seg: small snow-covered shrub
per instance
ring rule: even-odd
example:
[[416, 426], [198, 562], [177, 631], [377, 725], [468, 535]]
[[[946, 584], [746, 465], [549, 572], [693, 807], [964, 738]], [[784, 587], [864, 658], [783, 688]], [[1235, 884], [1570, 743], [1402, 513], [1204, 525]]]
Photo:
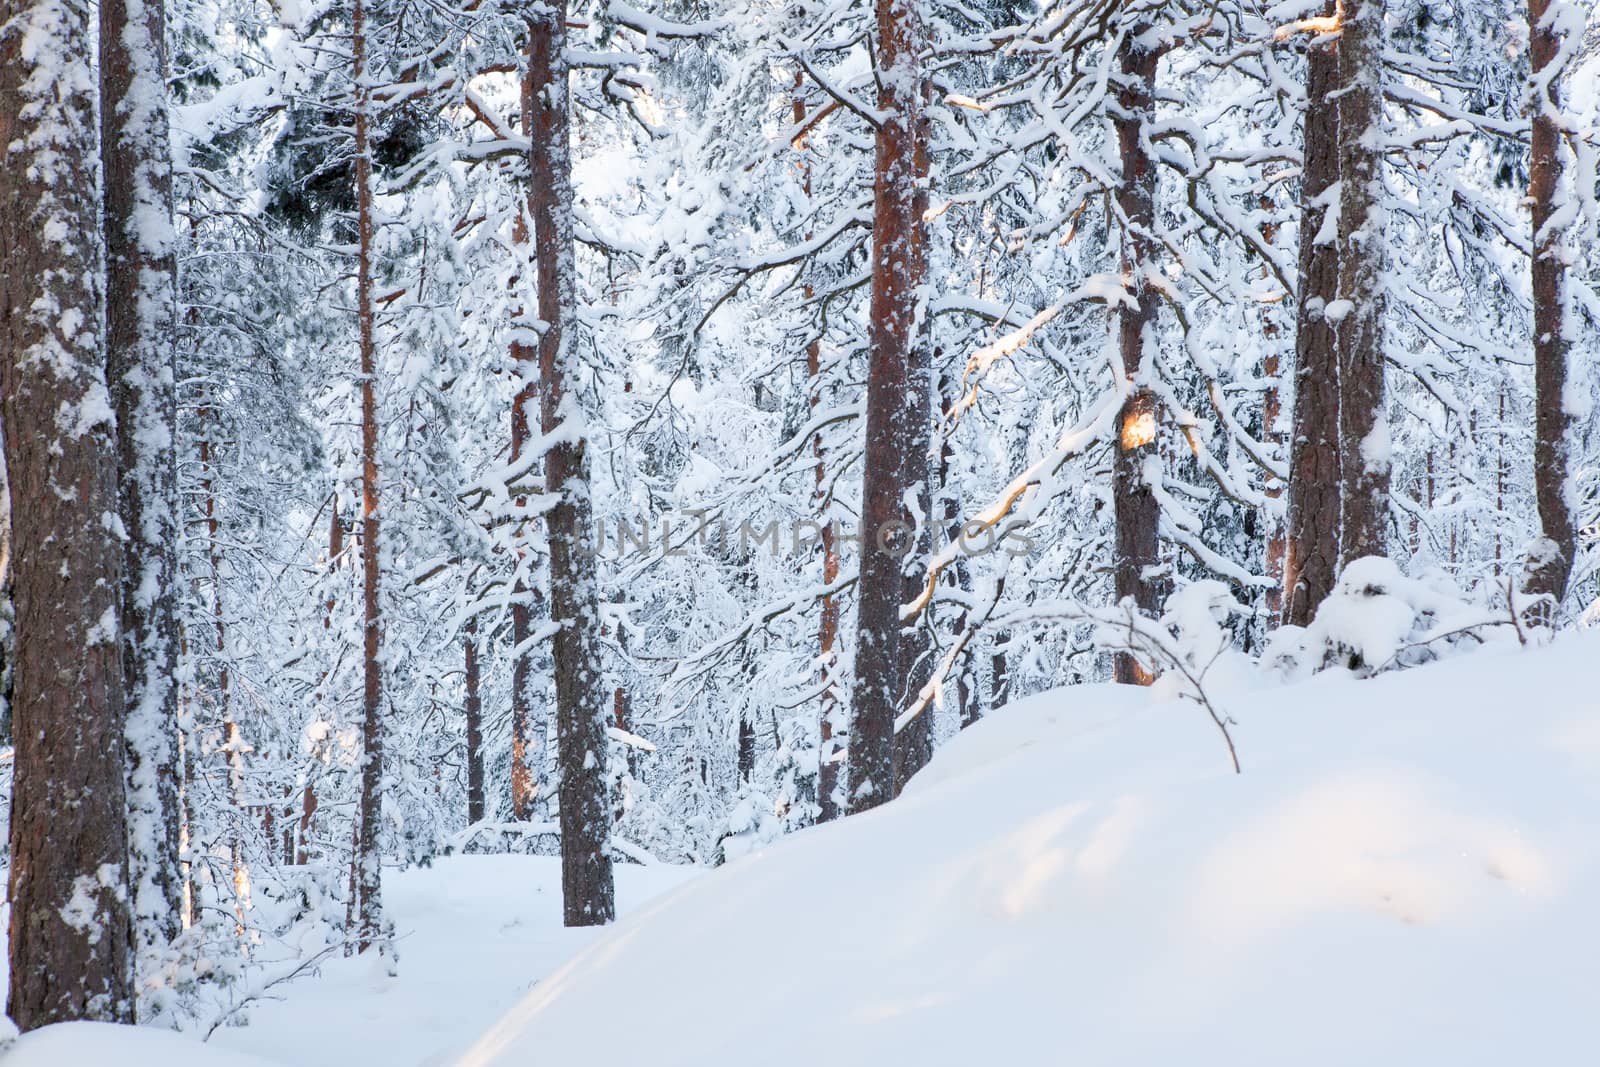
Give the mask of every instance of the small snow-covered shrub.
[[1251, 669], [1251, 660], [1237, 649], [1229, 624], [1233, 619], [1248, 615], [1249, 609], [1235, 598], [1226, 582], [1202, 579], [1180, 587], [1166, 599], [1160, 619], [1152, 619], [1134, 610], [1129, 601], [1115, 608], [1084, 612], [1095, 622], [1094, 639], [1097, 647], [1109, 652], [1131, 653], [1159, 677], [1155, 685], [1198, 700], [1197, 688], [1221, 681], [1226, 688], [1240, 682]]
[[1204, 580], [1191, 583], [1174, 592], [1164, 604], [1161, 624], [1172, 636], [1172, 649], [1194, 673], [1220, 680], [1233, 680], [1249, 667], [1250, 660], [1235, 647], [1235, 638], [1228, 625], [1233, 619], [1248, 615], [1249, 609], [1235, 598], [1227, 584], [1216, 580]]
[[1468, 596], [1446, 576], [1435, 572], [1420, 578], [1408, 578], [1391, 559], [1366, 556], [1347, 565], [1334, 590], [1322, 604], [1309, 627], [1283, 626], [1273, 634], [1262, 659], [1263, 666], [1288, 678], [1338, 666], [1364, 676], [1432, 661], [1462, 644], [1473, 648], [1501, 632], [1508, 636], [1514, 632], [1510, 610], [1495, 610], [1485, 597]]
[[776, 813], [773, 800], [759, 790], [746, 786], [741, 788], [738, 796], [728, 815], [727, 831], [719, 842], [718, 864], [725, 863], [765, 846], [778, 839], [784, 831], [783, 822]]

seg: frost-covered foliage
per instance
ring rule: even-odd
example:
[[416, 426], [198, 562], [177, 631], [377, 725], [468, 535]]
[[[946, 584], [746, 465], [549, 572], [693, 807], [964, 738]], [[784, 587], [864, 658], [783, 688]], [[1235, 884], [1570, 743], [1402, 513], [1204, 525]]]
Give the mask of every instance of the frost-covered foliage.
[[1367, 556], [1346, 566], [1332, 595], [1324, 601], [1310, 627], [1284, 626], [1275, 631], [1263, 656], [1264, 666], [1290, 679], [1328, 668], [1344, 668], [1362, 677], [1429, 662], [1457, 648], [1472, 648], [1490, 641], [1517, 639], [1526, 605], [1517, 603], [1515, 583], [1499, 586], [1483, 582], [1469, 596], [1445, 574], [1436, 570], [1418, 578], [1407, 577], [1391, 559]]
[[[1516, 584], [1539, 528], [1533, 497], [1525, 38], [1511, 0], [1390, 0], [1384, 160], [1391, 557], [1352, 564], [1309, 629], [1276, 628], [1293, 375], [1298, 218], [1305, 59], [1316, 2], [985, 2], [929, 5], [930, 272], [924, 300], [936, 384], [930, 558], [911, 560], [907, 612], [932, 633], [933, 681], [905, 701], [943, 740], [1000, 703], [1066, 683], [1104, 680], [1111, 652], [1134, 650], [1194, 700], [1239, 681], [1252, 659], [1291, 677], [1335, 667], [1373, 675], [1488, 640], [1516, 640], [1524, 618]], [[855, 634], [876, 90], [869, 4], [711, 0], [644, 6], [601, 0], [572, 6], [577, 315], [572, 331], [593, 483], [614, 850], [619, 862], [716, 863], [824, 818], [826, 773], [846, 756]], [[350, 32], [348, 5], [175, 0], [168, 14], [180, 285], [178, 376], [185, 932], [149, 1001], [167, 1021], [227, 1023], [305, 962], [345, 947], [361, 750], [360, 467]], [[512, 405], [535, 386], [518, 351], [539, 338], [521, 84], [525, 19], [503, 4], [433, 5], [368, 3], [373, 139], [385, 755], [381, 851], [396, 864], [425, 864], [443, 852], [558, 850], [545, 494], [535, 446], [512, 462]], [[1158, 397], [1157, 453], [1145, 473], [1160, 502], [1162, 612], [1147, 617], [1115, 603], [1112, 459], [1129, 378]], [[1600, 112], [1593, 30], [1573, 43], [1570, 86], [1572, 316], [1599, 322], [1593, 175]], [[1118, 202], [1119, 45], [1133, 37], [1161, 53], [1147, 147], [1157, 173], [1155, 219], [1144, 233]], [[1582, 548], [1562, 621], [1597, 599], [1598, 441], [1580, 440], [1572, 480]], [[1130, 299], [1123, 253], [1138, 238], [1154, 249], [1144, 269], [1160, 300], [1140, 368], [1120, 366], [1118, 309]], [[509, 786], [518, 745], [535, 788], [531, 816], [516, 820]], [[532, 718], [515, 739], [511, 696], [519, 661]], [[1594, 379], [1577, 375], [1569, 402], [1588, 427]], [[469, 821], [471, 767], [482, 763], [485, 812]], [[0, 702], [8, 666], [6, 600], [0, 594]], [[514, 647], [516, 609], [531, 614], [533, 638]], [[468, 654], [482, 720], [469, 733]], [[1573, 362], [1592, 363], [1596, 330], [1587, 328]]]

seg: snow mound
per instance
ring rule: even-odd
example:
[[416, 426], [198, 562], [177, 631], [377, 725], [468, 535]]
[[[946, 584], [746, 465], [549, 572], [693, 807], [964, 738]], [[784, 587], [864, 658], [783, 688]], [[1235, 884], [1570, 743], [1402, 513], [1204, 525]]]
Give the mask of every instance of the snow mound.
[[0, 1064], [4, 1067], [275, 1067], [268, 1061], [202, 1044], [197, 1039], [169, 1031], [94, 1022], [73, 1022], [47, 1026], [28, 1033], [0, 1050]]
[[1060, 690], [1016, 704], [953, 740], [901, 800], [871, 813], [794, 836], [691, 883], [635, 913], [534, 989], [456, 1063], [460, 1067], [592, 1062], [673, 1065], [959, 1064], [1204, 1065], [1495, 1064], [1576, 1062], [1600, 1046], [1600, 908], [1600, 687], [1594, 686], [1597, 637], [1581, 634], [1536, 651], [1494, 649], [1360, 682], [1335, 671], [1295, 685], [1229, 696], [1244, 773], [1235, 777], [1210, 718], [1196, 705], [1096, 687]]
[[[436, 859], [431, 866], [384, 872], [385, 909], [395, 926], [399, 973], [391, 977], [386, 966], [361, 959], [331, 958], [320, 963], [317, 975], [275, 987], [244, 1011], [250, 1025], [219, 1027], [210, 1043], [263, 1056], [294, 1067], [349, 1067], [370, 1064], [392, 1067], [441, 1067], [452, 1062], [484, 1029], [522, 997], [538, 977], [550, 973], [603, 933], [596, 928], [568, 929], [561, 925], [561, 869], [559, 857], [520, 855], [455, 855]], [[623, 914], [700, 873], [698, 867], [622, 864], [616, 870], [617, 905]]]

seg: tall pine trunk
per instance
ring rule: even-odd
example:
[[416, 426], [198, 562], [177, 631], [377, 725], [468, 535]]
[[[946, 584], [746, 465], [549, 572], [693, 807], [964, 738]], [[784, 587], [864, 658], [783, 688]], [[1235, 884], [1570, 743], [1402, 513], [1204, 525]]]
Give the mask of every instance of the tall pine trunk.
[[928, 445], [925, 388], [919, 388], [917, 348], [923, 343], [919, 292], [926, 277], [926, 129], [922, 120], [922, 76], [917, 58], [925, 43], [920, 0], [876, 0], [879, 126], [876, 133], [873, 238], [868, 367], [855, 690], [848, 765], [848, 808], [854, 813], [890, 800], [894, 786], [895, 717], [903, 687], [900, 606], [905, 589], [902, 559], [915, 542], [916, 524], [928, 515], [912, 516], [905, 505], [909, 456], [927, 457]]
[[353, 66], [355, 89], [355, 171], [358, 221], [357, 303], [361, 384], [361, 445], [363, 613], [363, 680], [362, 756], [355, 867], [358, 951], [384, 948], [381, 897], [380, 809], [382, 800], [383, 746], [379, 539], [380, 528], [373, 290], [374, 220], [372, 178], [370, 89], [367, 84], [365, 4], [355, 0], [352, 15]]
[[1390, 445], [1385, 408], [1384, 328], [1386, 251], [1382, 137], [1384, 0], [1343, 0], [1343, 20], [1339, 49], [1339, 266], [1338, 299], [1324, 312], [1333, 322], [1338, 361], [1341, 497], [1340, 566], [1367, 555], [1385, 555], [1389, 505]]
[[[515, 821], [532, 821], [539, 790], [532, 763], [536, 746], [531, 743], [533, 722], [532, 695], [534, 652], [534, 607], [539, 595], [524, 579], [527, 556], [519, 549], [511, 610], [512, 657], [510, 782], [512, 817]], [[535, 330], [525, 306], [519, 306], [513, 316], [515, 328], [509, 351], [517, 379], [517, 391], [512, 399], [510, 457], [512, 465], [518, 468], [530, 441], [533, 407], [538, 395], [539, 357]], [[536, 193], [530, 185], [524, 211], [519, 213], [512, 227], [512, 240], [519, 257], [519, 273], [513, 284], [526, 288], [528, 222]], [[534, 94], [531, 53], [520, 90], [520, 122], [525, 131], [533, 124]], [[519, 508], [527, 505], [526, 494], [515, 497]]]
[[613, 878], [609, 844], [611, 822], [606, 783], [607, 737], [599, 642], [598, 595], [585, 418], [576, 393], [578, 362], [574, 344], [578, 293], [573, 232], [570, 145], [570, 99], [565, 44], [566, 3], [562, 0], [530, 9], [527, 81], [532, 107], [530, 138], [530, 203], [535, 231], [539, 313], [544, 328], [539, 340], [541, 427], [547, 438], [544, 465], [546, 488], [558, 501], [547, 513], [551, 620], [558, 627], [553, 641], [563, 882], [564, 921], [567, 926], [601, 925], [614, 917]]
[[[1564, 273], [1566, 249], [1560, 213], [1563, 188], [1563, 147], [1561, 141], [1562, 34], [1581, 34], [1584, 21], [1578, 10], [1561, 0], [1529, 0], [1528, 13], [1533, 73], [1531, 167], [1529, 191], [1533, 233], [1532, 288], [1534, 302], [1535, 436], [1534, 470], [1536, 499], [1545, 543], [1529, 574], [1528, 591], [1553, 597], [1556, 607], [1564, 596], [1574, 560], [1576, 541], [1570, 488], [1573, 418], [1563, 402], [1568, 379], [1568, 354], [1573, 340]], [[1538, 615], [1553, 618], [1553, 609]]]
[[[1158, 52], [1148, 45], [1149, 26], [1138, 24], [1128, 28], [1117, 49], [1116, 64], [1121, 77], [1113, 119], [1122, 169], [1116, 199], [1124, 221], [1120, 270], [1132, 290], [1118, 308], [1119, 347], [1128, 390], [1120, 415], [1113, 472], [1115, 534], [1114, 587], [1117, 601], [1130, 600], [1141, 612], [1152, 613], [1158, 607], [1161, 591], [1153, 572], [1159, 565], [1159, 504], [1151, 480], [1160, 473], [1149, 469], [1160, 462], [1157, 399], [1144, 380], [1154, 372], [1157, 296], [1146, 280], [1153, 268], [1156, 179], [1155, 163], [1147, 150], [1149, 122], [1153, 121]], [[1148, 684], [1154, 677], [1131, 653], [1120, 652], [1114, 658], [1114, 680], [1127, 684]]]
[[106, 372], [117, 420], [120, 514], [126, 532], [122, 602], [124, 674], [127, 705], [127, 791], [130, 878], [139, 968], [160, 967], [159, 952], [180, 934], [181, 898], [177, 747], [177, 630], [176, 597], [177, 494], [175, 357], [176, 279], [165, 70], [164, 0], [101, 0], [100, 11], [101, 140], [106, 251]]
[[[1340, 476], [1338, 353], [1326, 310], [1337, 297], [1339, 268], [1337, 232], [1330, 232], [1327, 196], [1339, 177], [1339, 102], [1329, 94], [1339, 85], [1338, 42], [1313, 40], [1308, 48], [1300, 198], [1299, 277], [1285, 559], [1283, 622], [1306, 627], [1334, 585], [1339, 565]], [[1328, 0], [1322, 14], [1333, 17], [1336, 3]]]
[[15, 755], [10, 832], [9, 1014], [21, 1030], [72, 1020], [132, 1021], [132, 918], [129, 910], [124, 758], [126, 717], [120, 619], [124, 553], [117, 534], [117, 442], [101, 332], [103, 318], [92, 33], [87, 6], [55, 0], [0, 0], [0, 145], [9, 146], [0, 185], [0, 410], [11, 504], [16, 625], [13, 724]]

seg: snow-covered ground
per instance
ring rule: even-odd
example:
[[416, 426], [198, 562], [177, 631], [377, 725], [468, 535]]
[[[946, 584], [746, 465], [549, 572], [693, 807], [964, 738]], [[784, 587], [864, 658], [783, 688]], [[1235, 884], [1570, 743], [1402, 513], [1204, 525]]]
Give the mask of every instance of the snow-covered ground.
[[558, 864], [535, 857], [457, 857], [389, 877], [385, 896], [401, 936], [398, 978], [340, 958], [251, 1010], [249, 1026], [220, 1030], [197, 1057], [189, 1038], [75, 1024], [30, 1035], [0, 1059], [2, 1067], [152, 1063], [162, 1067], [343, 1066], [524, 1067], [528, 1064], [779, 1065], [1058, 1063], [1081, 1065], [1447, 1065], [1590, 1062], [1600, 1043], [1600, 635], [1575, 635], [1546, 650], [1491, 650], [1363, 682], [1333, 676], [1226, 695], [1245, 772], [1234, 776], [1213, 723], [1198, 706], [1110, 685], [1065, 689], [1019, 702], [953, 740], [898, 802], [867, 815], [795, 835], [713, 872], [620, 866], [621, 922], [605, 932], [560, 929]]
[[534, 989], [454, 1067], [592, 1063], [672, 1065], [1033, 1064], [1124, 1065], [1442, 1065], [1593, 1062], [1600, 1043], [1600, 639], [1582, 634], [1543, 651], [1492, 650], [1364, 682], [1330, 676], [1230, 697], [1244, 774], [1234, 777], [1213, 724], [1199, 707], [1108, 687], [1069, 688], [1021, 702], [953, 741], [901, 800], [873, 813], [791, 837], [643, 907]]
[[[365, 1063], [389, 1067], [444, 1067], [535, 984], [604, 932], [561, 927], [560, 859], [534, 856], [451, 856], [428, 867], [385, 874], [385, 905], [396, 927], [399, 964], [395, 978], [365, 962], [336, 957], [321, 964], [316, 973], [279, 986], [247, 1010], [248, 1025], [218, 1029], [204, 1046], [193, 1036], [91, 1024], [45, 1028], [0, 1056], [2, 1067], [154, 1067], [353, 1067]], [[684, 867], [619, 865], [617, 872], [618, 907], [623, 914], [699, 873]]]
[[158, 1029], [120, 1026], [104, 1023], [77, 1022], [48, 1026], [24, 1036], [0, 1053], [0, 1062], [7, 1067], [280, 1067], [268, 1061], [200, 1044], [191, 1037]]
[[[323, 965], [318, 976], [286, 985], [281, 1000], [261, 1002], [250, 1009], [248, 1026], [220, 1029], [208, 1043], [298, 1067], [350, 1067], [361, 1062], [394, 1067], [442, 1067], [540, 980], [603, 932], [561, 927], [560, 859], [529, 856], [455, 856], [386, 877], [385, 904], [397, 930], [397, 976], [358, 960], [335, 959]], [[696, 873], [682, 867], [618, 865], [618, 906], [623, 914]]]

